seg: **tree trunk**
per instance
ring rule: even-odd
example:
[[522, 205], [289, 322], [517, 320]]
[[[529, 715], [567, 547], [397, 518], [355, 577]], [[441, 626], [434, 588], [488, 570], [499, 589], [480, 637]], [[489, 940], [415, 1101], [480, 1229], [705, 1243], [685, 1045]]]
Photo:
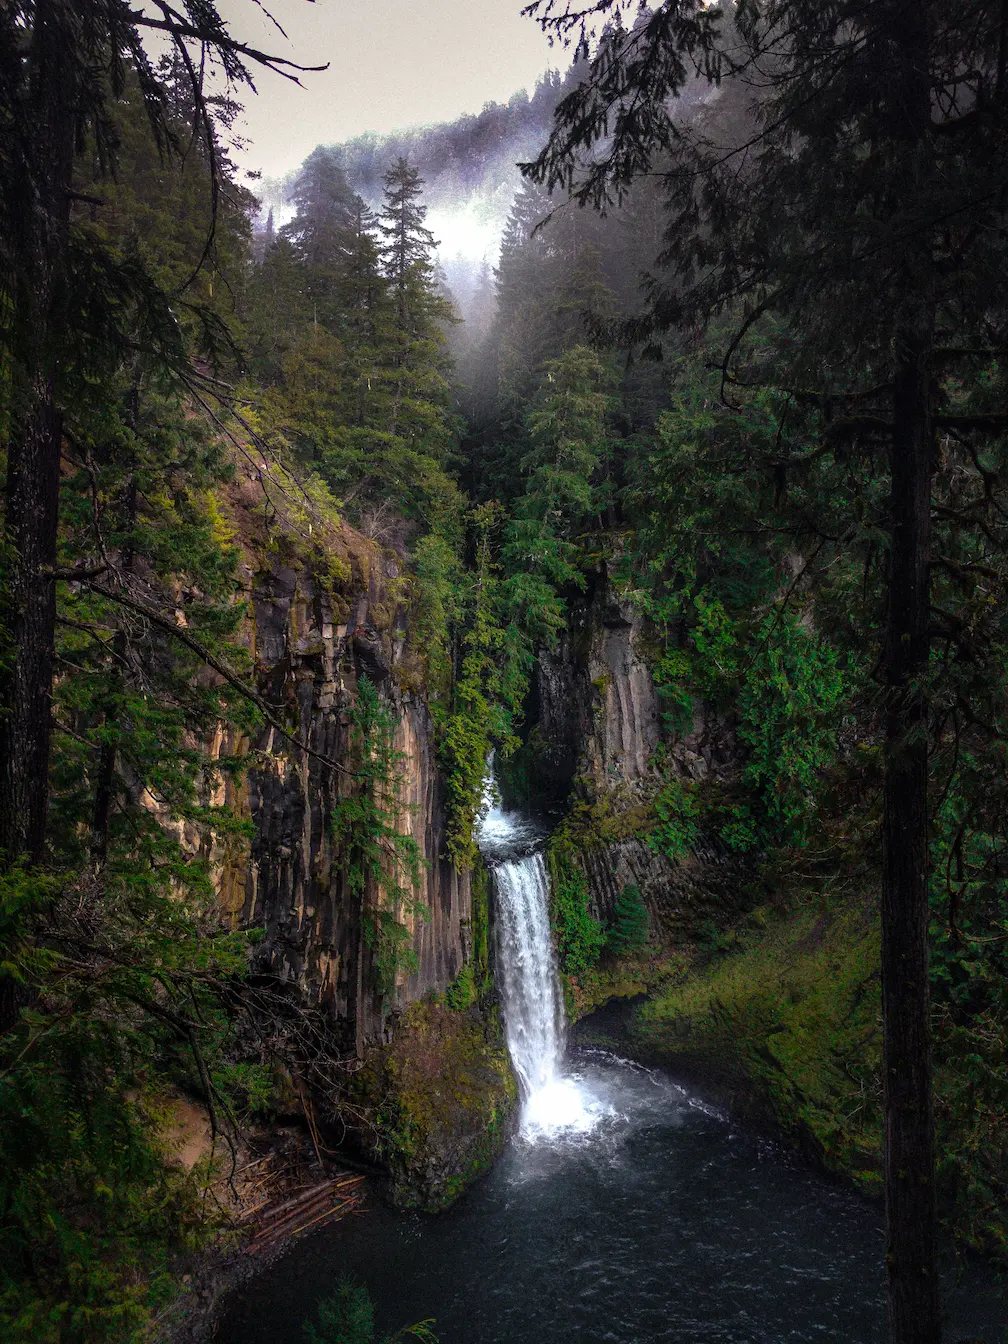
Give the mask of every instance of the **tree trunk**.
[[882, 978], [886, 1219], [890, 1327], [893, 1344], [940, 1344], [940, 1314], [934, 1236], [934, 1149], [929, 1020], [927, 742], [925, 681], [928, 661], [928, 549], [932, 448], [929, 405], [928, 337], [924, 332], [904, 329], [897, 335], [900, 347], [894, 394], [894, 432], [892, 448], [891, 544], [886, 666], [887, 704], [884, 800], [884, 867], [882, 917]]
[[[99, 871], [104, 867], [108, 856], [109, 835], [115, 784], [115, 769], [118, 756], [119, 733], [109, 734], [100, 751], [92, 817], [91, 860], [94, 870]], [[126, 483], [122, 523], [126, 538], [121, 557], [121, 567], [124, 574], [132, 573], [134, 558], [134, 536], [137, 514], [136, 462], [132, 461]], [[114, 725], [117, 709], [116, 701], [123, 685], [122, 667], [129, 649], [124, 631], [120, 627], [113, 638], [113, 659], [111, 669], [111, 690], [103, 709], [104, 725], [107, 731]], [[139, 385], [136, 370], [126, 401], [125, 420], [130, 430], [135, 433], [137, 428], [139, 403]]]
[[363, 1060], [365, 1051], [364, 1020], [364, 982], [365, 943], [364, 932], [364, 911], [362, 906], [359, 917], [354, 973], [354, 1007], [353, 1005], [355, 1055], [358, 1060]]
[[54, 657], [56, 540], [62, 424], [57, 401], [58, 342], [66, 336], [62, 329], [74, 136], [71, 58], [73, 17], [67, 0], [38, 0], [28, 60], [28, 90], [19, 167], [21, 179], [14, 194], [22, 212], [16, 230], [13, 360], [16, 422], [10, 437], [3, 537], [10, 559], [7, 629], [10, 650], [0, 713], [0, 864], [10, 865], [24, 855], [37, 862], [44, 853], [51, 729], [51, 695]]
[[892, 1344], [941, 1344], [940, 1303], [935, 1240], [935, 1167], [929, 1009], [928, 908], [928, 733], [926, 684], [929, 654], [929, 536], [934, 443], [930, 365], [934, 325], [932, 257], [926, 218], [930, 109], [928, 7], [913, 0], [893, 0], [882, 36], [890, 41], [896, 64], [890, 89], [893, 135], [902, 152], [897, 158], [892, 207], [912, 223], [902, 261], [894, 331], [893, 430], [891, 446], [890, 551], [885, 666], [887, 696], [883, 827], [882, 984], [888, 1304]]

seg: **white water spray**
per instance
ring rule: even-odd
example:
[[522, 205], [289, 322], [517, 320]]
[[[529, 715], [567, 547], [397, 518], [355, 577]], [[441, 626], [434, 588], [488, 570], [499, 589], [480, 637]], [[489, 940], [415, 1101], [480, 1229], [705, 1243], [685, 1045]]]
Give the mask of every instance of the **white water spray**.
[[548, 880], [542, 853], [536, 853], [493, 865], [497, 904], [498, 980], [503, 1002], [508, 1047], [526, 1097], [555, 1080], [562, 1059], [565, 1028], [564, 1010], [555, 965], [548, 916]]
[[[480, 844], [491, 868], [496, 898], [496, 962], [508, 1049], [521, 1086], [523, 1104], [522, 1131], [527, 1138], [548, 1137], [559, 1133], [586, 1133], [610, 1110], [585, 1093], [578, 1080], [563, 1071], [566, 1021], [549, 920], [549, 879], [542, 853], [532, 847], [537, 836], [533, 825], [491, 803], [481, 825]], [[493, 798], [493, 783], [488, 781], [488, 795]]]

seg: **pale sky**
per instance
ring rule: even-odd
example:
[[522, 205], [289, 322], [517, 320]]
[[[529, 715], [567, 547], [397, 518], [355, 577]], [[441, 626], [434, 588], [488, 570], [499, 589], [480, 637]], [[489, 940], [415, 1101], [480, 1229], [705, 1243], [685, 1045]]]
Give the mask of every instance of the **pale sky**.
[[522, 0], [314, 0], [263, 0], [290, 37], [286, 42], [251, 0], [218, 0], [218, 8], [234, 35], [256, 47], [307, 64], [331, 63], [327, 72], [302, 75], [303, 89], [267, 72], [256, 76], [258, 95], [244, 92], [245, 116], [240, 131], [252, 142], [242, 164], [276, 177], [297, 166], [317, 144], [340, 141], [365, 131], [386, 132], [455, 118], [465, 112], [479, 112], [487, 101], [503, 102], [523, 86], [531, 93], [537, 78], [548, 68], [566, 65], [567, 55], [551, 48], [535, 22], [520, 15]]

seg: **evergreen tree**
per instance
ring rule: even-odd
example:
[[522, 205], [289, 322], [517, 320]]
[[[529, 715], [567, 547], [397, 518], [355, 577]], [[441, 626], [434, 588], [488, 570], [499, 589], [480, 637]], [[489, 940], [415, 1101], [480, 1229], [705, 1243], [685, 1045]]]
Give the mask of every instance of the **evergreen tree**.
[[[193, 70], [203, 69], [209, 56], [233, 85], [249, 83], [251, 63], [281, 70], [291, 65], [235, 42], [212, 3], [191, 3], [158, 17], [144, 15], [122, 0], [92, 0], [71, 6], [52, 0], [3, 6], [0, 19], [0, 240], [0, 290], [4, 295], [3, 345], [14, 393], [5, 409], [7, 464], [4, 541], [10, 561], [5, 622], [10, 651], [0, 719], [0, 852], [8, 866], [25, 853], [38, 860], [44, 854], [50, 741], [55, 608], [52, 572], [55, 567], [62, 421], [67, 402], [61, 378], [69, 364], [79, 365], [80, 350], [67, 360], [66, 335], [103, 327], [103, 337], [117, 339], [124, 350], [136, 341], [136, 330], [123, 331], [117, 320], [124, 308], [141, 317], [146, 346], [159, 345], [165, 367], [183, 360], [167, 298], [143, 269], [115, 257], [78, 218], [73, 178], [81, 149], [92, 134], [103, 170], [114, 167], [117, 145], [110, 114], [112, 101], [123, 89], [127, 62], [137, 72], [142, 102], [158, 151], [181, 158], [183, 147], [171, 123], [166, 96], [141, 41], [150, 29], [162, 33]], [[219, 199], [215, 141], [209, 104], [197, 79], [193, 87], [194, 133], [207, 147], [214, 201]], [[203, 52], [193, 62], [189, 43]]]
[[241, 316], [243, 321], [246, 356], [251, 375], [263, 386], [268, 388], [282, 383], [284, 361], [312, 319], [313, 307], [308, 293], [307, 276], [291, 242], [281, 235], [263, 255], [244, 287]]
[[379, 228], [383, 238], [382, 253], [386, 275], [390, 281], [395, 299], [396, 319], [400, 331], [412, 333], [426, 328], [431, 317], [435, 315], [445, 318], [450, 314], [446, 305], [436, 305], [432, 254], [437, 244], [433, 234], [424, 226], [427, 210], [422, 201], [423, 182], [418, 169], [411, 167], [405, 158], [400, 158], [384, 176], [384, 199]]
[[[234, 636], [244, 608], [236, 600], [236, 555], [216, 503], [230, 466], [192, 411], [206, 385], [189, 360], [234, 329], [232, 291], [248, 253], [247, 198], [236, 188], [222, 205], [217, 192], [230, 173], [214, 134], [206, 99], [168, 63], [157, 77], [138, 40], [148, 20], [122, 6], [7, 6], [0, 17], [0, 119], [12, 134], [0, 137], [0, 305], [4, 315], [0, 429], [9, 467], [3, 556], [5, 685], [0, 803], [0, 1071], [0, 1333], [15, 1340], [125, 1339], [142, 1330], [171, 1287], [169, 1257], [201, 1237], [195, 1183], [165, 1166], [152, 1097], [171, 1075], [205, 1098], [215, 1144], [231, 1136], [248, 1067], [235, 1069], [224, 1048], [247, 964], [244, 937], [221, 932], [209, 864], [242, 833], [229, 805], [239, 762], [204, 748], [211, 723], [233, 740], [257, 724], [245, 652]], [[202, 36], [238, 79], [245, 65], [212, 9], [202, 5], [189, 22], [173, 15], [163, 24], [177, 45]], [[182, 162], [189, 113], [201, 138]], [[122, 176], [119, 193], [107, 190], [112, 161]]]
[[282, 234], [291, 241], [300, 260], [316, 274], [323, 275], [335, 268], [342, 256], [348, 233], [354, 227], [357, 210], [357, 199], [347, 181], [346, 175], [335, 151], [320, 146], [304, 161], [291, 189], [288, 201], [295, 206], [295, 217], [282, 229]]
[[622, 888], [616, 900], [613, 922], [607, 936], [607, 947], [618, 956], [641, 951], [647, 944], [650, 932], [650, 918], [637, 884], [628, 884]]
[[[606, 419], [610, 401], [605, 391], [606, 374], [597, 355], [587, 347], [576, 347], [559, 359], [547, 364], [539, 393], [528, 416], [530, 448], [521, 464], [525, 485], [524, 493], [517, 499], [504, 553], [512, 583], [531, 620], [539, 620], [541, 638], [551, 640], [559, 627], [562, 608], [558, 593], [566, 586], [582, 587], [584, 583], [575, 536], [580, 526], [596, 513], [594, 484], [606, 447]], [[540, 589], [537, 600], [531, 595], [534, 584]]]
[[[321, 1301], [316, 1310], [314, 1318], [305, 1321], [304, 1334], [305, 1344], [376, 1344], [373, 1307], [367, 1290], [348, 1279], [342, 1279], [334, 1295]], [[437, 1344], [437, 1338], [432, 1329], [433, 1318], [400, 1329], [393, 1335], [383, 1337], [381, 1344], [401, 1344], [409, 1338], [420, 1340], [424, 1344]]]
[[[887, 448], [889, 492], [887, 625], [882, 640], [886, 717], [882, 981], [886, 1100], [886, 1179], [890, 1323], [896, 1344], [939, 1340], [940, 1330], [934, 1244], [934, 1162], [927, 990], [927, 680], [930, 634], [930, 506], [938, 418], [934, 372], [943, 329], [956, 349], [981, 345], [1003, 238], [1005, 166], [996, 129], [1006, 95], [1007, 35], [999, 5], [981, 2], [963, 9], [876, 0], [855, 12], [780, 0], [768, 5], [736, 5], [727, 16], [715, 6], [664, 4], [626, 31], [615, 15], [592, 61], [591, 76], [561, 105], [552, 139], [530, 172], [546, 185], [572, 186], [579, 200], [608, 203], [655, 163], [660, 164], [669, 198], [668, 276], [654, 283], [649, 318], [636, 327], [645, 338], [745, 303], [745, 317], [723, 360], [728, 383], [741, 380], [740, 337], [772, 314], [788, 324], [778, 384], [816, 395], [840, 412], [861, 451], [881, 429]], [[675, 105], [691, 70], [733, 78], [708, 113], [684, 120]], [[573, 13], [548, 0], [537, 7], [546, 25], [583, 35], [589, 11]], [[949, 430], [962, 431], [966, 422], [942, 416]]]

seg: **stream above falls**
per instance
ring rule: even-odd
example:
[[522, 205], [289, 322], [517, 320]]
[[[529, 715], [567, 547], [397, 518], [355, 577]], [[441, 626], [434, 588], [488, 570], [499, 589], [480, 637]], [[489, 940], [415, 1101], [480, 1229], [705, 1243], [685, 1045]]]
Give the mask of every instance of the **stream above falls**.
[[[379, 1335], [432, 1316], [440, 1344], [648, 1344], [784, 1344], [820, 1340], [848, 1344], [884, 1344], [881, 1211], [773, 1144], [756, 1137], [669, 1076], [594, 1048], [566, 1049], [563, 1010], [548, 922], [548, 880], [535, 825], [491, 807], [483, 824], [482, 846], [494, 877], [497, 973], [509, 1049], [523, 1089], [519, 1131], [495, 1169], [442, 1215], [405, 1215], [379, 1206], [302, 1240], [261, 1276], [241, 1289], [215, 1337], [219, 1344], [303, 1344], [303, 1323], [346, 1273], [366, 1284], [374, 1302]], [[968, 1288], [947, 1284], [948, 1340], [1007, 1340], [1003, 1302], [972, 1274]]]

